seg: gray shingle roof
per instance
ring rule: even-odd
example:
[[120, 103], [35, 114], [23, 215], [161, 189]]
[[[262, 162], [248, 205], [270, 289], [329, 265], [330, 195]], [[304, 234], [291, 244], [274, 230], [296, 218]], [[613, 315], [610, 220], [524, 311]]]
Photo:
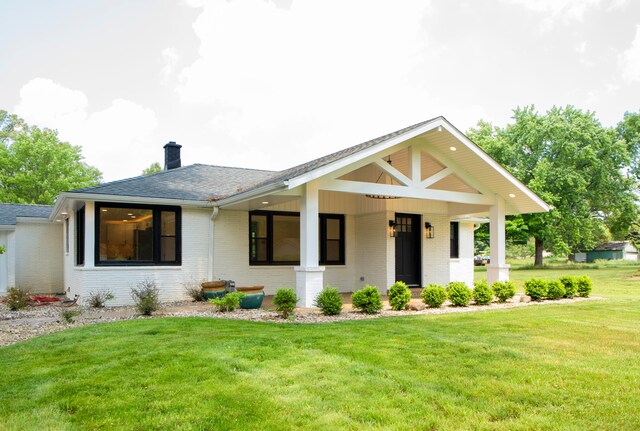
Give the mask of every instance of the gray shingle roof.
[[215, 200], [236, 193], [242, 189], [263, 181], [277, 173], [272, 171], [195, 164], [149, 175], [110, 182], [90, 187], [72, 190], [71, 193], [83, 193], [158, 198], [200, 201]]
[[444, 117], [437, 117], [413, 125], [354, 146], [344, 149], [308, 162], [279, 172], [261, 183], [248, 187], [244, 191], [294, 178], [359, 152], [400, 135], [409, 132], [433, 121]]
[[16, 225], [16, 217], [23, 217], [48, 218], [52, 210], [53, 206], [43, 205], [15, 204], [8, 204], [0, 203], [0, 225]]
[[606, 243], [600, 244], [593, 249], [593, 251], [619, 251], [624, 250], [628, 243], [627, 241], [614, 241]]
[[81, 193], [186, 200], [201, 201], [214, 201], [229, 197], [239, 193], [282, 182], [299, 176], [374, 146], [380, 143], [418, 128], [441, 117], [421, 122], [405, 128], [311, 161], [279, 172], [251, 169], [215, 166], [196, 164], [154, 174], [110, 182], [95, 186], [73, 190], [69, 193]]

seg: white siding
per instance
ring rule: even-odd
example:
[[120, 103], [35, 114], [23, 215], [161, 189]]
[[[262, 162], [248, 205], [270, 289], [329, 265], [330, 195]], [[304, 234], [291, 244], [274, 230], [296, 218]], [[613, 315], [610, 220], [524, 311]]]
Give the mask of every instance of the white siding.
[[450, 272], [449, 268], [450, 260], [450, 246], [449, 235], [450, 237], [449, 217], [444, 215], [432, 214], [423, 214], [423, 223], [428, 221], [434, 226], [434, 238], [426, 239], [422, 234], [423, 248], [423, 259], [422, 264], [423, 282], [423, 286], [431, 283], [435, 283], [443, 285], [450, 281]]
[[[65, 284], [69, 288], [69, 297], [79, 293], [81, 302], [85, 301], [92, 290], [105, 289], [111, 290], [115, 296], [115, 300], [108, 305], [117, 305], [132, 304], [131, 289], [144, 280], [153, 280], [160, 291], [160, 297], [163, 301], [187, 299], [184, 284], [192, 280], [200, 281], [206, 279], [208, 258], [209, 224], [210, 210], [203, 210], [183, 208], [182, 213], [182, 266], [151, 266], [139, 267], [135, 266], [105, 267], [75, 266], [75, 240], [71, 240], [69, 256], [65, 256]], [[73, 222], [69, 237], [74, 238], [75, 231]], [[87, 256], [95, 250], [85, 250], [85, 262]], [[86, 235], [93, 235], [93, 232], [87, 232]]]
[[450, 260], [450, 281], [461, 281], [465, 283], [470, 287], [473, 288], [474, 274], [474, 224], [472, 223], [459, 222], [459, 258]]
[[19, 288], [34, 293], [57, 293], [63, 291], [63, 284], [62, 233], [62, 224], [56, 223], [18, 222], [15, 231], [15, 285]]
[[390, 275], [389, 268], [395, 271], [395, 261], [390, 262], [387, 258], [388, 252], [394, 247], [393, 238], [390, 238], [388, 232], [388, 217], [386, 212], [367, 214], [361, 215], [356, 217], [355, 230], [356, 252], [356, 290], [368, 285], [377, 286], [380, 293], [385, 293], [388, 287], [390, 277], [393, 278], [392, 272]]
[[15, 286], [15, 259], [11, 257], [14, 255], [13, 244], [14, 230], [0, 230], [0, 246], [5, 246], [5, 253], [0, 255], [0, 295], [4, 295], [7, 291], [8, 288]]

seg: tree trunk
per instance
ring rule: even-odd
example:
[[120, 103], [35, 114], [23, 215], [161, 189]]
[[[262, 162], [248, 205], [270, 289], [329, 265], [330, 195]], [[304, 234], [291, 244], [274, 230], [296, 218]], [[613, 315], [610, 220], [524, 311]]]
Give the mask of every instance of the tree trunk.
[[534, 265], [537, 266], [542, 266], [543, 262], [543, 240], [538, 238], [535, 238], [535, 260]]

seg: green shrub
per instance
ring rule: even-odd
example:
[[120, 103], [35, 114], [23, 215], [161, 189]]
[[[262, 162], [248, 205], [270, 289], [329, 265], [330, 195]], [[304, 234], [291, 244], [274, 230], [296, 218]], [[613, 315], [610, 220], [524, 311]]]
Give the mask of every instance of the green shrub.
[[65, 309], [61, 312], [61, 316], [65, 323], [69, 323], [70, 324], [74, 322], [74, 318], [82, 314], [82, 310], [77, 310]]
[[544, 280], [533, 278], [532, 279], [525, 281], [524, 284], [525, 293], [533, 299], [537, 301], [542, 299], [547, 296], [547, 284]]
[[106, 301], [113, 300], [114, 296], [113, 292], [107, 289], [102, 289], [95, 291], [91, 291], [88, 296], [88, 303], [90, 307], [95, 308], [104, 308]]
[[380, 294], [376, 286], [371, 286], [367, 285], [362, 289], [352, 293], [351, 300], [352, 298], [352, 304], [354, 308], [358, 309], [367, 314], [374, 314], [382, 310], [383, 306]]
[[215, 298], [209, 299], [209, 302], [213, 304], [219, 312], [230, 312], [234, 310], [239, 307], [241, 298], [247, 295], [242, 292], [231, 292], [233, 293], [228, 293], [224, 296], [219, 298]]
[[407, 309], [409, 301], [411, 300], [411, 291], [405, 283], [401, 281], [398, 281], [392, 285], [389, 291], [389, 302], [392, 309], [398, 311]]
[[29, 304], [30, 298], [29, 293], [14, 287], [8, 289], [6, 299], [6, 303], [10, 310], [15, 311], [20, 310], [24, 308]]
[[589, 297], [592, 290], [593, 284], [589, 276], [585, 275], [576, 278], [576, 282], [577, 292], [578, 296], [583, 297]]
[[341, 313], [343, 305], [342, 297], [337, 289], [327, 286], [316, 296], [314, 305], [320, 308], [322, 313], [325, 315], [336, 315]]
[[293, 289], [283, 288], [277, 290], [276, 294], [273, 299], [273, 302], [276, 307], [276, 311], [280, 312], [283, 317], [287, 318], [293, 315], [298, 299]]
[[477, 305], [486, 305], [492, 302], [493, 298], [493, 292], [491, 288], [487, 283], [485, 279], [474, 283], [473, 298]]
[[561, 298], [565, 296], [566, 292], [565, 288], [561, 282], [556, 280], [547, 281], [547, 298], [551, 300], [556, 300]]
[[492, 289], [499, 302], [503, 303], [510, 299], [514, 297], [516, 293], [516, 289], [514, 283], [510, 281], [495, 281], [491, 286]]
[[447, 284], [447, 289], [448, 297], [451, 302], [454, 306], [468, 306], [472, 296], [472, 292], [470, 288], [463, 282], [452, 282]]
[[438, 308], [443, 305], [447, 298], [447, 293], [444, 287], [440, 285], [432, 283], [428, 285], [423, 289], [421, 293], [422, 301], [427, 305], [434, 308]]
[[565, 290], [564, 298], [572, 298], [576, 295], [577, 289], [577, 282], [576, 277], [568, 276], [563, 276], [558, 279], [562, 284]]
[[160, 309], [159, 292], [154, 281], [150, 280], [145, 280], [138, 283], [136, 288], [132, 288], [131, 295], [134, 301], [136, 310], [143, 315], [149, 315]]

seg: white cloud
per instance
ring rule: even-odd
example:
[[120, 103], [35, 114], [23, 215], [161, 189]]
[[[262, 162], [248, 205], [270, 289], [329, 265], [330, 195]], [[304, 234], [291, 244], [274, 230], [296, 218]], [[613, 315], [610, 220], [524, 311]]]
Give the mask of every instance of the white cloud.
[[[177, 92], [184, 103], [208, 105], [217, 113], [210, 123], [213, 142], [253, 144], [252, 157], [263, 165], [274, 157], [274, 146], [282, 155], [287, 149], [295, 161], [301, 161], [367, 138], [378, 131], [382, 133], [410, 121], [423, 119], [428, 95], [423, 86], [424, 78], [418, 70], [428, 53], [422, 18], [428, 3], [418, 0], [395, 3], [367, 0], [353, 1], [293, 2], [290, 9], [279, 8], [273, 3], [260, 0], [237, 2], [215, 0], [205, 4], [193, 27], [200, 41], [199, 58], [180, 72]], [[282, 160], [281, 167], [288, 166], [293, 160]], [[369, 130], [367, 136], [357, 135], [363, 130]]]
[[86, 110], [88, 105], [88, 99], [83, 92], [66, 88], [49, 79], [35, 78], [22, 87], [20, 91], [20, 102], [15, 108], [15, 113], [42, 127], [58, 129], [84, 121], [87, 116]]
[[97, 167], [105, 172], [105, 180], [111, 180], [138, 175], [148, 165], [150, 137], [158, 124], [155, 113], [151, 110], [133, 102], [117, 98], [105, 109], [93, 112], [88, 111], [88, 99], [83, 92], [66, 88], [48, 79], [36, 78], [24, 85], [20, 92], [20, 102], [13, 110], [29, 123], [42, 127], [56, 128], [60, 138], [76, 145], [82, 146], [83, 154], [87, 163]]
[[630, 48], [624, 51], [619, 58], [619, 63], [622, 70], [622, 78], [628, 83], [640, 81], [640, 25], [637, 25], [635, 37]]
[[502, 0], [507, 2], [520, 5], [529, 10], [534, 12], [543, 14], [544, 17], [540, 25], [541, 32], [549, 30], [554, 26], [556, 22], [560, 21], [564, 24], [568, 24], [575, 21], [582, 22], [585, 14], [588, 10], [596, 7], [602, 4], [609, 5], [608, 10], [621, 8], [626, 5], [627, 0]]
[[174, 47], [168, 47], [162, 51], [163, 66], [160, 73], [160, 79], [162, 84], [165, 85], [167, 84], [174, 73], [177, 65], [180, 59], [177, 49]]

